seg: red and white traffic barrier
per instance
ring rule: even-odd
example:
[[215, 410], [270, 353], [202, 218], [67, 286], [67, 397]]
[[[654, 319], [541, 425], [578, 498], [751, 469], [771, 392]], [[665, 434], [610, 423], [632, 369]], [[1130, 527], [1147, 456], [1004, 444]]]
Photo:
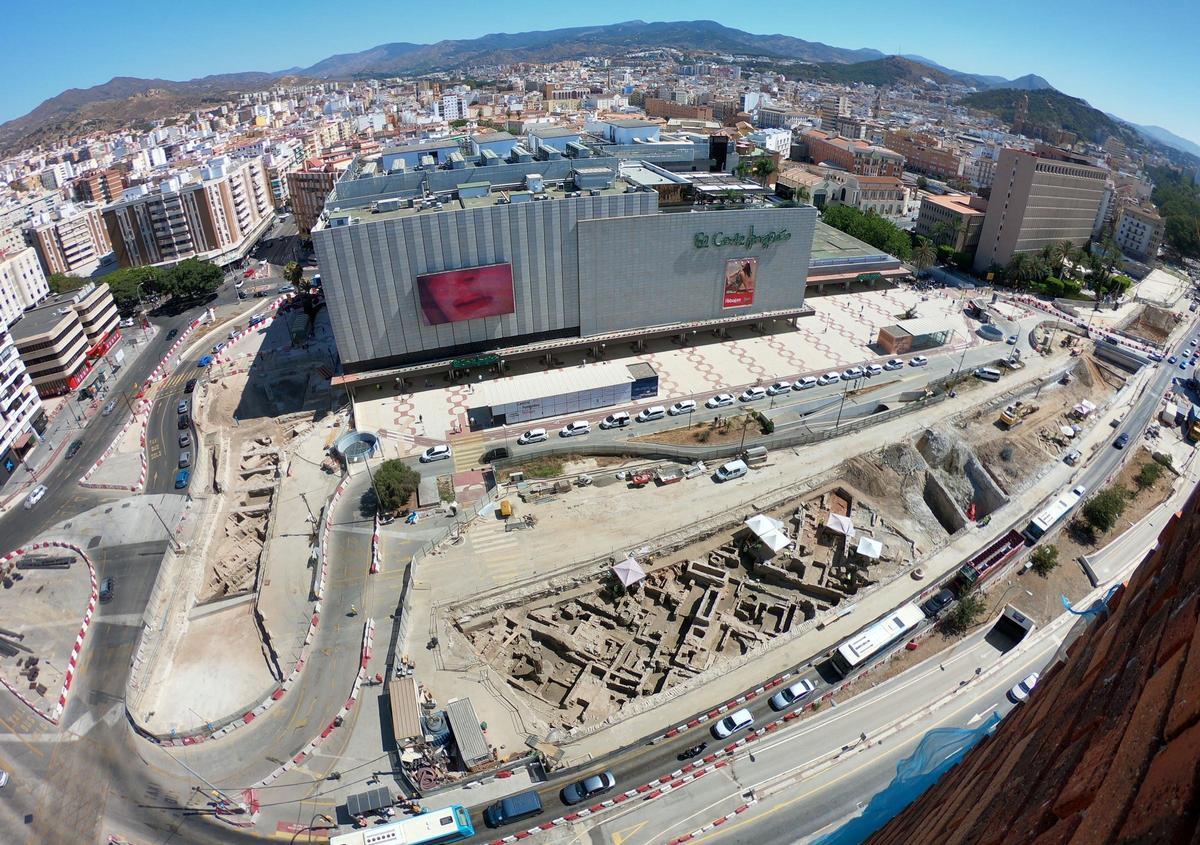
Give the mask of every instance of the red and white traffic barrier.
[[79, 659], [99, 598], [98, 583], [94, 566], [88, 556], [80, 547], [64, 541], [53, 540], [35, 543], [6, 554], [0, 561], [7, 562], [30, 551], [47, 548], [61, 548], [69, 550], [80, 556], [88, 568], [91, 586], [89, 600], [69, 658], [62, 687], [54, 707], [46, 710], [27, 698], [17, 689], [0, 676], [0, 683], [37, 714], [52, 724], [58, 725], [66, 706], [68, 695], [78, 668]]
[[372, 538], [372, 554], [370, 570], [370, 574], [379, 574], [381, 567], [381, 559], [382, 555], [381, 544], [381, 523], [379, 515], [377, 513], [374, 520], [374, 528]]
[[669, 845], [676, 845], [693, 840], [733, 819], [749, 810], [759, 799], [751, 798], [736, 808], [731, 812], [710, 822], [704, 826], [674, 839], [670, 841]]

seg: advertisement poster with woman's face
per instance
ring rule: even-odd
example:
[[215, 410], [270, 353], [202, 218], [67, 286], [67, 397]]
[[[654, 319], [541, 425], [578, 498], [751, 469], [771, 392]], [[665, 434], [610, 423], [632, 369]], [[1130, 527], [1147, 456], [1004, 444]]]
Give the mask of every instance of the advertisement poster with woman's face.
[[753, 304], [756, 283], [757, 267], [757, 259], [753, 258], [728, 259], [725, 266], [723, 308], [731, 308], [745, 306]]
[[419, 275], [416, 280], [422, 312], [427, 324], [434, 325], [513, 313], [515, 309], [511, 265], [506, 263]]

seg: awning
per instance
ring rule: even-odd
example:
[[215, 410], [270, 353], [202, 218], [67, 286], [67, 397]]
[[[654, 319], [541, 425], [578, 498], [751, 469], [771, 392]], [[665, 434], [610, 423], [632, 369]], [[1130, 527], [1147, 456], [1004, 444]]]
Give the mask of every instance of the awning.
[[646, 577], [644, 570], [634, 558], [629, 557], [612, 567], [613, 572], [626, 588], [642, 580]]
[[881, 542], [875, 539], [865, 536], [861, 537], [856, 550], [859, 555], [873, 559], [879, 559], [881, 555], [883, 546]]
[[745, 522], [746, 526], [755, 534], [757, 538], [773, 552], [777, 552], [787, 547], [791, 542], [790, 538], [785, 534], [783, 523], [764, 514], [757, 514], [748, 518]]
[[394, 735], [397, 747], [400, 748], [423, 736], [415, 677], [410, 676], [393, 679], [388, 686], [388, 694]]
[[854, 536], [854, 527], [851, 517], [830, 513], [825, 525], [831, 530], [849, 537]]
[[29, 442], [33, 434], [27, 431], [22, 434], [14, 441], [13, 446], [14, 449], [19, 450], [25, 447]]

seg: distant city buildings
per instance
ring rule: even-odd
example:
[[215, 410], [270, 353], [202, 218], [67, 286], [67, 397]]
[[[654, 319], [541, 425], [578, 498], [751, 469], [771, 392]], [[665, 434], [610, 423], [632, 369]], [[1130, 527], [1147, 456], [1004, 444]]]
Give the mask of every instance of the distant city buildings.
[[900, 153], [865, 141], [848, 139], [822, 130], [808, 129], [796, 134], [797, 145], [806, 160], [814, 163], [831, 165], [861, 176], [884, 176], [899, 177], [903, 174], [904, 158]]
[[43, 269], [47, 275], [59, 273], [86, 277], [98, 268], [104, 258], [112, 251], [100, 206], [95, 204], [80, 205], [65, 205], [50, 214], [38, 216], [26, 230], [26, 238], [35, 248]]

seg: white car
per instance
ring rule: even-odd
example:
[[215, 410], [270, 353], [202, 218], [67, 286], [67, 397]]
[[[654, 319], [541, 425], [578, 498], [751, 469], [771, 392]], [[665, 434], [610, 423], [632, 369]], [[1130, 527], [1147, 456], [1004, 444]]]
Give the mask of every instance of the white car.
[[631, 420], [630, 415], [626, 412], [620, 411], [609, 415], [600, 422], [600, 428], [604, 430], [623, 427], [629, 425]]
[[134, 326], [134, 318], [123, 318], [119, 323], [119, 328], [129, 328]]
[[771, 396], [776, 396], [787, 392], [791, 390], [792, 382], [783, 379], [772, 384], [767, 390], [767, 394]]
[[102, 411], [102, 416], [106, 416], [112, 413], [116, 408], [116, 400], [110, 400], [104, 407]]
[[818, 383], [818, 378], [811, 376], [804, 376], [792, 384], [792, 389], [797, 391], [804, 390], [816, 387]]
[[536, 428], [525, 432], [517, 438], [518, 445], [525, 445], [533, 443], [542, 442], [546, 441], [549, 437], [545, 428]]
[[913, 367], [921, 367], [928, 364], [928, 358], [922, 355], [918, 355], [909, 360], [909, 365]]
[[753, 718], [748, 709], [742, 708], [726, 716], [714, 724], [711, 730], [713, 736], [717, 739], [724, 739], [736, 732], [746, 729], [753, 724]]
[[673, 404], [668, 410], [668, 413], [673, 416], [687, 414], [695, 411], [697, 404], [694, 400], [684, 400]]
[[808, 679], [802, 679], [781, 690], [769, 699], [769, 703], [773, 710], [779, 711], [806, 697], [816, 689], [815, 683]]
[[635, 420], [640, 423], [657, 420], [664, 418], [667, 412], [665, 407], [661, 406], [652, 406], [639, 412]]
[[865, 367], [864, 371], [866, 376], [870, 377], [881, 374], [883, 370], [882, 366], [878, 364], [870, 364]]
[[1008, 693], [1009, 699], [1014, 703], [1019, 703], [1026, 700], [1039, 679], [1039, 673], [1035, 672], [1026, 677], [1012, 688]]
[[825, 386], [837, 383], [840, 379], [840, 375], [836, 372], [829, 372], [818, 378], [817, 383], [822, 386]]
[[709, 409], [713, 409], [730, 406], [734, 403], [735, 399], [733, 395], [728, 393], [722, 393], [713, 396], [705, 402], [705, 407]]
[[905, 364], [904, 360], [899, 358], [892, 358], [883, 365], [884, 370], [892, 371], [902, 369]]
[[450, 458], [452, 453], [450, 445], [444, 444], [439, 445], [427, 448], [420, 457], [420, 462], [427, 463]]
[[590, 433], [590, 423], [585, 420], [579, 420], [570, 423], [561, 428], [558, 435], [563, 438], [584, 435]]
[[766, 397], [767, 393], [766, 389], [759, 386], [747, 388], [739, 397], [740, 402], [749, 402], [761, 400]]
[[43, 484], [39, 484], [29, 493], [23, 505], [25, 509], [32, 509], [47, 494], [48, 488]]
[[840, 379], [850, 381], [861, 377], [864, 375], [864, 371], [862, 367], [855, 366], [844, 370], [840, 375]]
[[6, 786], [9, 780], [9, 776], [8, 771], [0, 770], [0, 788]]

